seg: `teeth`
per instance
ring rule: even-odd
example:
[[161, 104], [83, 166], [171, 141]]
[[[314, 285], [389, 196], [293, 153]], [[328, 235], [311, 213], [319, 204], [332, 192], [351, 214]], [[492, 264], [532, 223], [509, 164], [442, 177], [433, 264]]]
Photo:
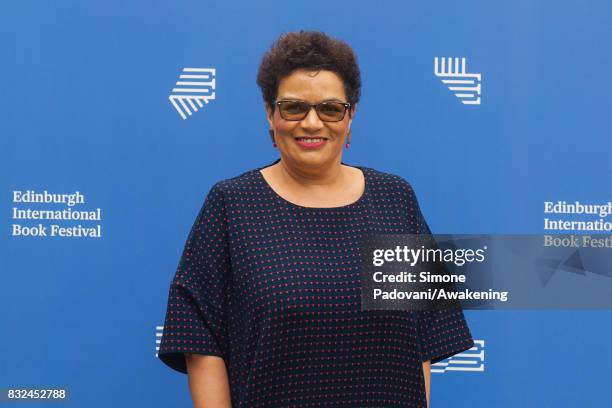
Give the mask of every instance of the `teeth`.
[[319, 138], [297, 138], [297, 140], [308, 143], [315, 143], [323, 141], [325, 139]]

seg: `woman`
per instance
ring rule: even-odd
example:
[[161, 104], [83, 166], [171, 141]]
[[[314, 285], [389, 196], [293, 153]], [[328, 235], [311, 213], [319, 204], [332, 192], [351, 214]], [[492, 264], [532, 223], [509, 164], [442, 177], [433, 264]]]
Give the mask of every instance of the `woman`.
[[210, 191], [190, 233], [171, 288], [159, 356], [167, 365], [188, 375], [190, 390], [196, 407], [423, 407], [429, 403], [429, 364], [474, 346], [461, 310], [428, 312], [361, 311], [359, 242], [364, 233], [429, 233], [412, 189], [403, 178], [366, 167], [345, 165], [341, 160], [344, 148], [350, 148], [352, 123], [360, 93], [360, 72], [350, 46], [318, 32], [300, 32], [283, 35], [263, 58], [257, 80], [263, 94], [272, 141], [281, 156], [274, 163], [216, 183]]

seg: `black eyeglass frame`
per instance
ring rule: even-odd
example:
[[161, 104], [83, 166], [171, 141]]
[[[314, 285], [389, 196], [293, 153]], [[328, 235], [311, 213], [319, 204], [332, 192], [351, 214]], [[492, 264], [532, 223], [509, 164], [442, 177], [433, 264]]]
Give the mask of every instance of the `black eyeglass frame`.
[[[274, 105], [279, 107], [279, 112], [281, 116], [284, 120], [291, 121], [300, 121], [305, 119], [309, 113], [310, 109], [314, 108], [317, 115], [321, 121], [326, 122], [339, 122], [343, 120], [346, 115], [346, 112], [349, 111], [349, 117], [350, 113], [351, 104], [347, 102], [333, 101], [327, 101], [321, 102], [317, 104], [311, 104], [307, 102], [300, 100], [296, 100], [288, 99], [286, 100], [281, 100], [275, 101]], [[310, 108], [304, 115], [301, 119], [287, 119], [282, 115], [281, 104], [285, 102], [296, 102], [304, 104], [309, 106]], [[345, 109], [343, 113], [341, 118], [337, 120], [325, 120], [321, 117], [317, 108], [319, 106], [332, 103], [343, 105]]]

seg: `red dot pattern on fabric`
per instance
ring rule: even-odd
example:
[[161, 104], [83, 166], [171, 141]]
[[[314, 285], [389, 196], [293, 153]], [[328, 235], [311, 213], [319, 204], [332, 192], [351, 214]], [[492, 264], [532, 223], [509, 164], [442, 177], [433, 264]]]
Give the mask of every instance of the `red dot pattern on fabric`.
[[399, 176], [360, 166], [366, 180], [365, 192], [357, 201], [346, 206], [330, 208], [308, 208], [290, 203], [275, 193], [257, 169], [217, 183], [211, 188], [191, 230], [170, 289], [163, 334], [158, 355], [164, 364], [186, 374], [184, 352], [223, 357], [228, 370], [233, 407], [426, 407], [425, 389], [421, 362], [429, 360], [435, 362], [472, 347], [473, 340], [461, 310], [421, 312], [391, 311], [361, 311], [359, 242], [366, 233], [430, 234], [410, 184]]

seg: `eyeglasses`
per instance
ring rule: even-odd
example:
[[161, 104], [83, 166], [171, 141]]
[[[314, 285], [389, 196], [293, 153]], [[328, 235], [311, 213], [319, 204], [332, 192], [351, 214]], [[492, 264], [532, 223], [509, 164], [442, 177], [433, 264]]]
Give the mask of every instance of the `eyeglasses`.
[[306, 118], [311, 108], [314, 108], [320, 120], [326, 122], [337, 122], [343, 119], [347, 110], [351, 107], [350, 103], [330, 101], [323, 102], [316, 104], [310, 104], [304, 101], [292, 100], [281, 100], [274, 103], [279, 107], [280, 116], [285, 120], [292, 121], [300, 121]]

